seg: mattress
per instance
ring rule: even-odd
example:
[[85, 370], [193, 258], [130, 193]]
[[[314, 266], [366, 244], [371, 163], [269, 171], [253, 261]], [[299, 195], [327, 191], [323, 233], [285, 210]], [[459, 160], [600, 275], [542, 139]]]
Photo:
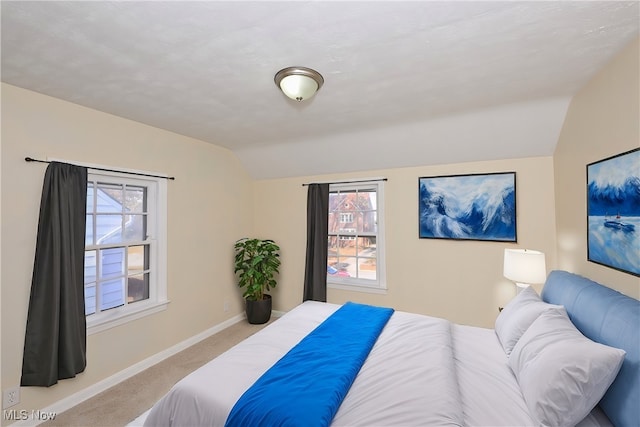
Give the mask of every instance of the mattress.
[[[333, 426], [401, 425], [405, 426], [444, 425], [493, 425], [498, 426], [533, 425], [515, 378], [506, 363], [506, 357], [492, 330], [452, 324], [444, 319], [396, 311], [387, 324], [360, 371], [332, 422]], [[204, 425], [223, 426], [231, 409], [240, 396], [272, 365], [340, 306], [332, 304], [307, 301], [249, 338], [178, 382], [151, 410], [144, 425], [151, 426], [197, 426]]]

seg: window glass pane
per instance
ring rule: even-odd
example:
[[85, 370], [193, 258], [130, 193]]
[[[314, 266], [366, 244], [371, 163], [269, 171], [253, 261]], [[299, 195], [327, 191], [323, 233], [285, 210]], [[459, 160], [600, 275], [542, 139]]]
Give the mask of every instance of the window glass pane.
[[353, 202], [353, 209], [361, 211], [367, 211], [376, 210], [376, 192], [373, 190], [361, 190], [356, 193]]
[[365, 279], [376, 280], [376, 258], [359, 258], [358, 271], [358, 277]]
[[149, 270], [149, 259], [148, 255], [149, 249], [149, 245], [140, 245], [136, 246], [132, 246], [128, 247], [128, 275], [133, 275], [141, 273], [145, 270]]
[[376, 257], [376, 237], [359, 237], [357, 240], [357, 255], [360, 257]]
[[122, 242], [122, 215], [96, 215], [96, 244], [101, 244], [118, 243]]
[[96, 250], [91, 250], [89, 251], [85, 251], [84, 264], [84, 283], [89, 284], [96, 281]]
[[363, 279], [376, 280], [377, 262], [376, 239], [375, 237], [360, 237], [357, 242], [358, 254], [358, 277]]
[[329, 214], [328, 225], [328, 232], [331, 234], [337, 234], [343, 224], [341, 224], [339, 219], [340, 215], [335, 213], [331, 213]]
[[128, 215], [125, 217], [125, 221], [124, 241], [142, 241], [146, 239], [146, 232], [147, 216], [140, 214], [133, 215]]
[[86, 215], [86, 220], [85, 239], [85, 243], [86, 245], [90, 245], [94, 244], [93, 235], [93, 215]]
[[375, 234], [378, 232], [377, 221], [377, 211], [363, 211], [362, 214], [362, 232]]
[[91, 285], [85, 286], [84, 290], [85, 294], [85, 315], [90, 315], [96, 313], [96, 287], [95, 283]]
[[146, 188], [144, 187], [131, 186], [127, 186], [125, 192], [125, 201], [124, 199], [125, 210], [128, 212], [137, 212], [141, 213], [146, 212]]
[[100, 251], [100, 279], [105, 278], [124, 275], [125, 247], [105, 249]]
[[329, 197], [329, 213], [339, 211], [344, 209], [344, 204], [347, 199], [347, 193], [337, 192], [330, 192]]
[[128, 303], [149, 299], [149, 273], [137, 275], [128, 277]]
[[101, 311], [124, 305], [124, 287], [125, 279], [123, 278], [102, 282], [100, 288], [100, 307]]
[[124, 196], [123, 198], [124, 190], [123, 185], [115, 184], [98, 183], [96, 196], [97, 200], [97, 204], [96, 208], [97, 212], [106, 213], [119, 213], [123, 212], [123, 204]]
[[87, 213], [91, 213], [93, 212], [94, 200], [94, 187], [93, 189], [94, 182], [88, 182], [87, 187], [87, 192], [86, 211]]
[[337, 262], [337, 247], [336, 240], [337, 242], [337, 237], [332, 235], [329, 235], [327, 241], [328, 239], [328, 264], [331, 265], [333, 259], [333, 262]]
[[338, 241], [338, 236], [334, 235], [330, 235], [328, 238], [328, 255], [330, 259], [333, 255], [333, 257], [337, 257], [339, 248]]
[[328, 269], [328, 273], [333, 276], [340, 277], [355, 277], [355, 258], [347, 257], [338, 257], [336, 261], [329, 265], [335, 270], [335, 272]]

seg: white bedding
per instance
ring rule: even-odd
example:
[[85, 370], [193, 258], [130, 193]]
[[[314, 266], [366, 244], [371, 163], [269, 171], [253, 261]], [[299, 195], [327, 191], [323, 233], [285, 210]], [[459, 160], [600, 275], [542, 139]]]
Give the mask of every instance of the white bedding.
[[[385, 327], [332, 422], [332, 426], [524, 426], [533, 425], [515, 377], [508, 366], [506, 356], [493, 330], [453, 324], [443, 319], [396, 311]], [[291, 348], [337, 309], [339, 305], [307, 301], [276, 321], [178, 382], [151, 410], [144, 426], [223, 426], [231, 409], [242, 393]]]
[[[452, 324], [455, 363], [464, 415], [464, 425], [469, 426], [532, 426], [537, 425], [529, 413], [515, 376], [508, 365], [506, 354], [499, 342], [494, 330], [462, 325]], [[598, 406], [575, 427], [614, 427]]]
[[455, 353], [455, 362], [464, 414], [464, 424], [468, 426], [532, 426], [536, 423], [531, 418], [516, 379], [507, 362], [507, 356], [499, 342], [494, 330], [453, 324], [452, 328]]

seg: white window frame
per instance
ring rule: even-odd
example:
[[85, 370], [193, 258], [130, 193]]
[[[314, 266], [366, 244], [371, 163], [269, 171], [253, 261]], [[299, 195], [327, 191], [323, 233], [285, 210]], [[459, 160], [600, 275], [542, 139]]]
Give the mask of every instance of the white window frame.
[[327, 274], [327, 288], [370, 293], [385, 294], [387, 289], [386, 282], [385, 251], [385, 243], [384, 198], [384, 179], [372, 179], [367, 182], [356, 181], [354, 182], [342, 182], [338, 184], [330, 183], [329, 188], [330, 192], [336, 191], [373, 190], [376, 192], [376, 212], [377, 218], [376, 251], [376, 280], [350, 277], [335, 276]]
[[[167, 182], [165, 178], [148, 177], [116, 172], [110, 172], [91, 169], [91, 165], [105, 170], [110, 167], [84, 164], [88, 167], [88, 181], [94, 180], [99, 182], [119, 184], [124, 183], [137, 186], [143, 186], [147, 188], [147, 234], [150, 241], [149, 268], [149, 298], [144, 300], [114, 308], [87, 316], [87, 334], [89, 335], [109, 329], [158, 312], [165, 310], [169, 302], [167, 295]], [[163, 176], [162, 174], [135, 170], [125, 170], [137, 174], [145, 174]], [[86, 245], [86, 250], [94, 249], [94, 246]]]

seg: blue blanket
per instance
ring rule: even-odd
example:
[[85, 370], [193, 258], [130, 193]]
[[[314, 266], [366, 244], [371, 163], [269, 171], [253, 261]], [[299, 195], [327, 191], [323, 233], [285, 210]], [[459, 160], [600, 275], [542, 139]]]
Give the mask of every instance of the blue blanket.
[[225, 426], [231, 427], [286, 426], [328, 426], [332, 420], [379, 335], [393, 313], [393, 309], [370, 306], [348, 302], [323, 322], [258, 379], [238, 400], [228, 416]]

